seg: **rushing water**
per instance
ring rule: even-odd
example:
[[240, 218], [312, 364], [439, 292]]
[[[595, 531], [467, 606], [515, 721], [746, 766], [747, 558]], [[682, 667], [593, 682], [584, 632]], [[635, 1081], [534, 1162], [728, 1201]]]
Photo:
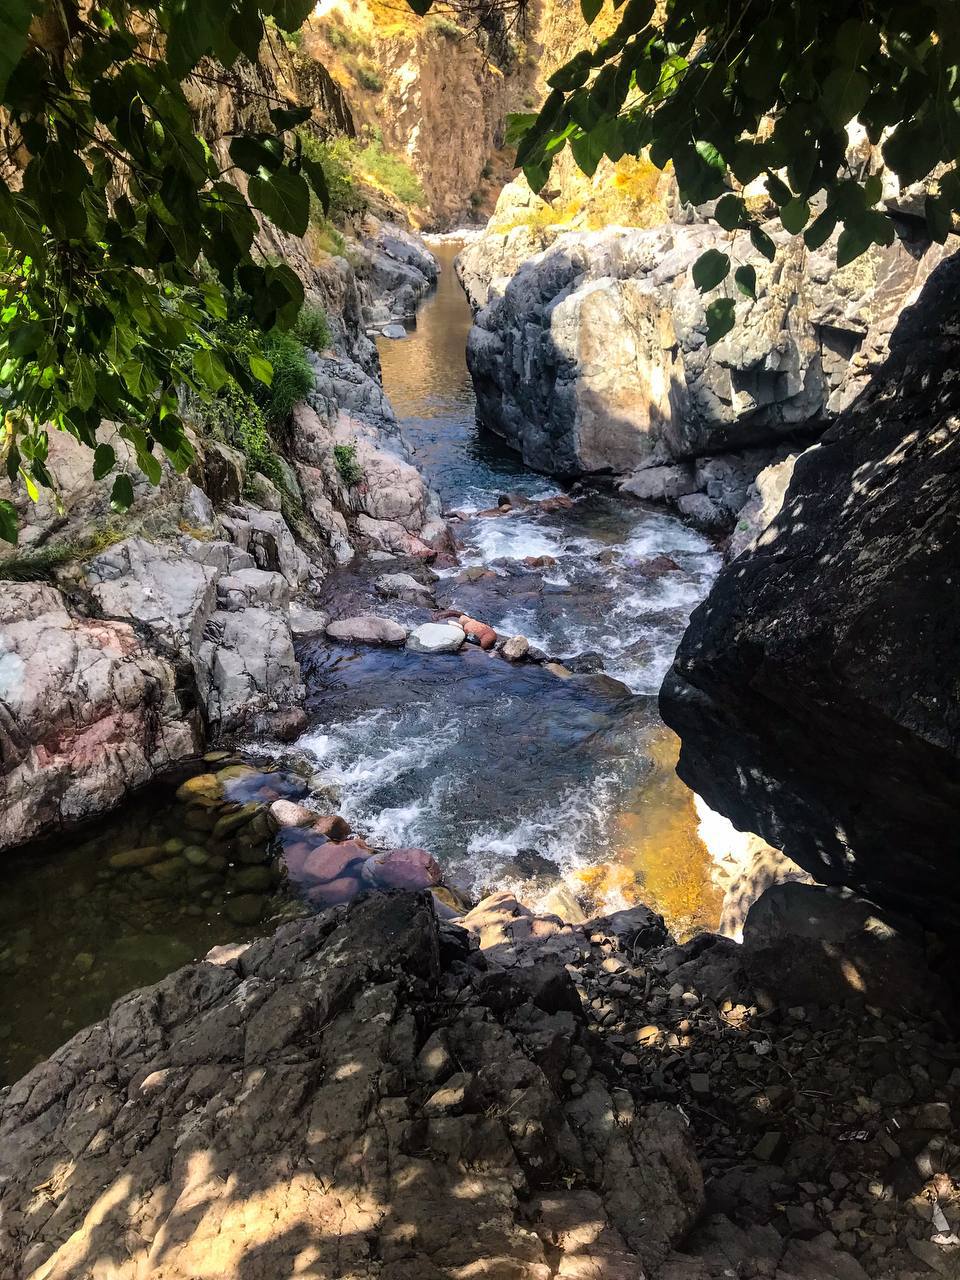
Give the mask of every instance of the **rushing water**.
[[[675, 742], [658, 719], [655, 695], [689, 614], [719, 566], [711, 545], [665, 513], [587, 487], [563, 511], [520, 507], [510, 516], [481, 516], [504, 492], [540, 500], [562, 492], [554, 481], [530, 472], [496, 437], [479, 428], [463, 351], [471, 317], [445, 246], [441, 281], [405, 340], [380, 342], [384, 381], [417, 462], [455, 519], [462, 568], [489, 567], [490, 575], [468, 582], [459, 569], [447, 570], [435, 586], [439, 604], [459, 607], [506, 633], [521, 633], [554, 658], [590, 654], [597, 673], [562, 678], [539, 664], [515, 665], [468, 645], [459, 655], [419, 656], [403, 650], [351, 649], [316, 642], [301, 649], [311, 727], [293, 750], [251, 743], [251, 752], [272, 762], [280, 755], [305, 777], [318, 769], [340, 792], [339, 810], [374, 846], [423, 845], [472, 893], [515, 884], [536, 898], [562, 876], [587, 906], [645, 901], [662, 910], [681, 931], [716, 921], [716, 907], [690, 796], [674, 776]], [[221, 839], [201, 812], [175, 797], [177, 778], [82, 830], [4, 856], [0, 863], [0, 1084], [19, 1075], [85, 1024], [105, 1014], [112, 1000], [231, 939], [254, 936], [305, 909], [293, 866], [274, 848]], [[361, 562], [335, 575], [324, 588], [340, 612], [388, 611], [412, 624], [429, 618], [425, 611], [380, 601], [371, 580], [391, 564]], [[233, 779], [226, 802], [306, 793], [306, 783], [294, 775]], [[650, 558], [667, 555], [677, 566], [667, 572], [650, 572]], [[244, 769], [213, 754], [204, 769]], [[539, 568], [523, 563], [526, 557], [549, 557]]]
[[[593, 487], [577, 488], [571, 508], [547, 511], [518, 503], [510, 516], [481, 515], [505, 493], [538, 500], [562, 493], [557, 482], [532, 472], [494, 435], [478, 426], [464, 351], [471, 316], [453, 269], [454, 250], [444, 245], [439, 288], [421, 309], [405, 340], [379, 341], [384, 383], [416, 462], [455, 520], [461, 567], [444, 571], [436, 590], [438, 604], [460, 608], [506, 635], [518, 633], [555, 658], [588, 656], [599, 674], [560, 678], [541, 665], [513, 665], [469, 646], [458, 655], [423, 657], [404, 652], [307, 646], [303, 654], [312, 726], [298, 745], [341, 790], [343, 813], [378, 844], [426, 846], [474, 892], [524, 880], [553, 866], [592, 904], [652, 900], [682, 928], [710, 921], [714, 907], [690, 796], [674, 777], [675, 743], [658, 717], [655, 696], [691, 610], [704, 595], [720, 563], [712, 545], [672, 516]], [[369, 581], [383, 565], [346, 569], [327, 588], [341, 612], [388, 611], [409, 624], [427, 619], [424, 611], [398, 604], [391, 609], [375, 597]], [[461, 568], [491, 568], [490, 576], [466, 582]], [[662, 574], [649, 561], [667, 555], [676, 567]], [[539, 568], [524, 563], [530, 557], [548, 557]]]

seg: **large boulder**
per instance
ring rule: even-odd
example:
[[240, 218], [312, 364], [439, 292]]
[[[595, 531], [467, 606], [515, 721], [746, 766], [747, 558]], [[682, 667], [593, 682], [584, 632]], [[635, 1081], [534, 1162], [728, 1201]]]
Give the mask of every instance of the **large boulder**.
[[709, 804], [743, 830], [757, 832], [821, 881], [848, 886], [953, 931], [960, 894], [956, 817], [960, 796], [960, 689], [955, 678], [960, 635], [955, 586], [960, 554], [960, 493], [955, 482], [960, 455], [957, 323], [960, 261], [951, 258], [932, 275], [917, 305], [905, 312], [891, 340], [892, 352], [884, 370], [819, 443], [799, 456], [780, 512], [749, 548], [722, 572], [705, 602], [695, 611], [661, 695], [662, 716], [682, 737], [679, 774]]
[[93, 558], [86, 567], [86, 582], [102, 616], [128, 619], [149, 631], [156, 643], [170, 652], [179, 652], [187, 656], [198, 648], [207, 621], [216, 606], [218, 571], [213, 565], [199, 562], [177, 545], [152, 543], [143, 538], [128, 538]]
[[[940, 245], [925, 251], [898, 241], [889, 248], [875, 247], [855, 264], [836, 271], [834, 241], [814, 254], [770, 224], [778, 250], [774, 263], [760, 265], [756, 300], [737, 298], [737, 325], [722, 342], [707, 346], [705, 309], [712, 295], [702, 296], [692, 281], [692, 265], [706, 249], [729, 250], [729, 236], [716, 225], [696, 221], [644, 229], [612, 226], [598, 232], [572, 231], [552, 236], [547, 248], [518, 264], [511, 249], [513, 232], [491, 231], [465, 251], [460, 273], [479, 309], [468, 343], [468, 362], [475, 384], [481, 418], [537, 468], [560, 476], [609, 471], [623, 475], [638, 469], [757, 448], [778, 449], [799, 430], [818, 434], [825, 414], [839, 407], [885, 355], [893, 320], [944, 254]], [[678, 498], [690, 492], [689, 471], [670, 471], [634, 482], [642, 496]], [[695, 486], [716, 504], [719, 516], [730, 525], [730, 502], [717, 502], [701, 478]], [[752, 456], [743, 489], [772, 457]], [[501, 272], [516, 272], [505, 284]]]
[[130, 791], [180, 759], [193, 755], [199, 743], [196, 718], [181, 705], [177, 693], [177, 673], [172, 663], [147, 649], [131, 623], [71, 617], [61, 593], [47, 584], [4, 582], [0, 597], [0, 848], [22, 842], [40, 833], [71, 824], [118, 804]]
[[197, 681], [211, 727], [215, 734], [233, 733], [252, 724], [255, 717], [262, 717], [256, 722], [266, 728], [277, 712], [302, 707], [304, 689], [294, 651], [290, 625], [281, 612], [272, 608], [247, 606], [235, 611], [216, 611], [209, 619], [195, 658]]
[[[291, 1274], [445, 1280], [476, 1276], [545, 1280], [551, 1277], [637, 1277], [651, 1273], [684, 1238], [703, 1207], [703, 1180], [685, 1116], [673, 1105], [640, 1103], [592, 1063], [586, 1024], [569, 980], [558, 967], [490, 993], [479, 979], [487, 964], [469, 953], [464, 930], [438, 926], [427, 894], [377, 894], [282, 927], [275, 935], [191, 966], [118, 1001], [104, 1021], [84, 1030], [0, 1097], [0, 1272], [5, 1276], [109, 1276], [114, 1280], [193, 1280], [201, 1276], [271, 1278]], [[548, 976], [551, 989], [565, 982], [572, 1000], [544, 1000]]]

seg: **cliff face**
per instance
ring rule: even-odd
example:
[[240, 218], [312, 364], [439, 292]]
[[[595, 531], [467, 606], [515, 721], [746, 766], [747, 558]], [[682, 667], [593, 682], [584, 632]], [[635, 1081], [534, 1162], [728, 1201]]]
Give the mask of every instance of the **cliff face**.
[[521, 34], [512, 32], [476, 33], [458, 25], [448, 13], [419, 19], [402, 3], [386, 4], [379, 0], [322, 0], [302, 33], [302, 53], [328, 68], [350, 102], [355, 123], [362, 135], [379, 137], [386, 152], [404, 159], [418, 179], [424, 195], [410, 211], [419, 223], [441, 230], [491, 211], [499, 188], [509, 179], [512, 159], [502, 147], [506, 114], [538, 101], [531, 88], [535, 70]]
[[820, 441], [797, 460], [781, 511], [749, 550], [723, 571], [706, 601], [695, 612], [661, 696], [662, 716], [683, 738], [679, 772], [689, 785], [742, 829], [758, 832], [822, 881], [847, 884], [954, 931], [960, 879], [956, 817], [960, 795], [960, 695], [955, 677], [960, 638], [955, 600], [960, 506], [956, 482], [960, 453], [957, 331], [960, 262], [954, 257], [939, 267], [892, 334], [891, 355], [884, 368]]

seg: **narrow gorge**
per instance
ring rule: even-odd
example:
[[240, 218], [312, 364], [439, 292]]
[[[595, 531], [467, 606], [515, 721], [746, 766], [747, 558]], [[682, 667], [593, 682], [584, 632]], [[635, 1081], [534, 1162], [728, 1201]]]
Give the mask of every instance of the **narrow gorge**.
[[[843, 169], [890, 226], [850, 255], [843, 224], [811, 193], [806, 218], [834, 217], [817, 244], [792, 229], [797, 173], [772, 162], [746, 181], [698, 141], [695, 178], [679, 158], [597, 121], [631, 115], [640, 70], [611, 108], [598, 67], [671, 18], [673, 7], [566, 5], [557, 0], [430, 5], [322, 0], [314, 9], [261, 5], [262, 41], [229, 60], [202, 23], [188, 37], [161, 14], [159, 44], [119, 58], [170, 64], [183, 85], [190, 164], [209, 163], [218, 210], [188, 281], [174, 219], [177, 182], [136, 176], [184, 119], [142, 82], [135, 100], [162, 122], [102, 199], [84, 195], [88, 231], [106, 256], [141, 225], [130, 209], [142, 193], [149, 265], [131, 252], [132, 274], [161, 280], [176, 394], [154, 382], [149, 359], [120, 361], [121, 317], [96, 354], [157, 417], [87, 416], [119, 393], [98, 373], [88, 388], [79, 362], [49, 378], [70, 408], [5, 439], [0, 552], [0, 1278], [8, 1280], [722, 1280], [911, 1280], [960, 1275], [960, 1039], [956, 1032], [958, 725], [957, 244], [930, 211], [947, 187], [943, 164], [910, 180], [888, 162], [864, 103], [842, 112]], [[15, 71], [0, 118], [22, 130], [0, 198], [0, 241], [23, 252], [4, 210], [35, 203], [67, 261], [79, 236], [42, 205]], [[71, 40], [113, 38], [99, 8], [55, 42], [37, 17], [23, 54], [69, 68]], [[7, 423], [22, 421], [15, 361], [43, 349], [16, 306], [5, 318]], [[127, 136], [98, 89], [96, 125], [123, 155]], [[74, 322], [77, 344], [106, 319], [89, 301]]]

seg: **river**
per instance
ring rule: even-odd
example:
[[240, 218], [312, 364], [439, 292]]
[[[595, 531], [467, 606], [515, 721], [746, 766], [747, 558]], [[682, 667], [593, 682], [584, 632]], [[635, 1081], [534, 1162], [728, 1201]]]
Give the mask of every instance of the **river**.
[[[536, 500], [563, 492], [558, 484], [525, 468], [498, 438], [478, 427], [464, 353], [471, 315], [453, 272], [454, 248], [444, 244], [440, 284], [403, 340], [379, 342], [384, 382], [415, 460], [455, 519], [461, 565], [444, 571], [435, 588], [439, 604], [461, 607], [506, 634], [521, 633], [553, 657], [575, 659], [597, 671], [564, 679], [539, 664], [513, 664], [469, 645], [458, 655], [419, 656], [404, 650], [350, 649], [314, 641], [299, 651], [308, 690], [309, 730], [292, 748], [252, 743], [246, 757], [289, 766], [291, 795], [306, 790], [294, 775], [319, 771], [340, 791], [339, 809], [372, 844], [426, 846], [468, 894], [514, 886], [535, 902], [562, 881], [589, 910], [643, 901], [662, 911], [680, 934], [716, 924], [719, 908], [691, 797], [675, 776], [676, 743], [657, 715], [656, 693], [688, 617], [720, 566], [713, 546], [673, 517], [593, 485], [577, 489], [567, 510], [520, 509], [509, 516], [481, 516], [504, 492]], [[137, 796], [130, 804], [78, 831], [5, 854], [0, 864], [0, 1084], [17, 1077], [132, 988], [152, 982], [218, 943], [256, 935], [308, 909], [276, 849], [250, 866], [223, 858], [205, 834], [186, 829], [187, 812], [167, 784]], [[329, 577], [323, 591], [342, 613], [385, 609], [371, 581], [389, 565], [361, 562]], [[236, 910], [258, 881], [261, 907], [250, 916]], [[386, 610], [412, 624], [429, 616], [409, 605]], [[165, 859], [140, 866], [130, 852], [163, 848]], [[461, 570], [473, 567], [490, 575], [466, 582]]]
[[[491, 576], [465, 582], [459, 569], [446, 570], [437, 586], [438, 604], [459, 607], [505, 635], [522, 634], [551, 657], [576, 658], [604, 674], [559, 678], [541, 666], [511, 664], [470, 646], [459, 654], [422, 657], [403, 651], [337, 648], [318, 642], [304, 652], [312, 726], [299, 745], [341, 790], [341, 811], [377, 844], [426, 846], [476, 895], [497, 886], [523, 885], [531, 898], [550, 883], [554, 867], [591, 905], [617, 907], [636, 900], [651, 901], [683, 930], [713, 922], [716, 909], [690, 795], [675, 777], [676, 742], [657, 716], [656, 695], [692, 608], [703, 598], [720, 564], [713, 545], [670, 515], [595, 486], [577, 487], [571, 508], [544, 512], [534, 505], [504, 517], [480, 516], [505, 493], [545, 499], [562, 491], [555, 480], [531, 472], [499, 438], [479, 426], [464, 352], [472, 316], [454, 272], [455, 245], [440, 244], [441, 280], [404, 340], [379, 339], [383, 382], [417, 466], [440, 496], [445, 510], [466, 516], [454, 524], [462, 566], [492, 569]], [[330, 600], [351, 600], [350, 609], [385, 609], [365, 584], [383, 564], [344, 570], [326, 583]], [[425, 620], [422, 610], [399, 604], [391, 613], [407, 624]], [[666, 556], [676, 567], [661, 573], [651, 561]], [[544, 567], [529, 567], [527, 558], [547, 558]]]

